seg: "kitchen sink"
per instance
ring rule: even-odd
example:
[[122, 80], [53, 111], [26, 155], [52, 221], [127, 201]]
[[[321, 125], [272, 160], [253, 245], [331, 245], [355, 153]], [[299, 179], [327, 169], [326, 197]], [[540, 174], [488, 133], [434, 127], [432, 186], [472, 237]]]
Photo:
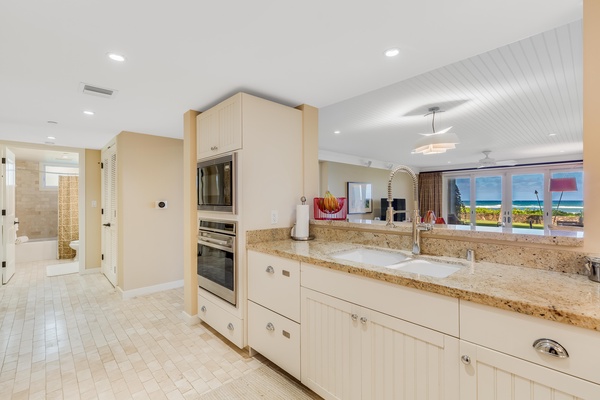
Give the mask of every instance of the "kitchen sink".
[[331, 255], [331, 257], [344, 260], [363, 263], [383, 267], [392, 265], [410, 259], [410, 257], [403, 254], [381, 250], [365, 248], [360, 248], [339, 252]]
[[455, 272], [461, 269], [460, 265], [451, 264], [421, 259], [413, 259], [393, 265], [387, 265], [386, 268], [395, 269], [401, 271], [414, 273], [433, 277], [444, 278], [449, 276]]
[[461, 265], [446, 263], [438, 261], [418, 258], [414, 259], [407, 255], [399, 253], [383, 250], [367, 248], [359, 248], [331, 254], [331, 257], [338, 259], [373, 265], [400, 271], [413, 273], [433, 277], [444, 278], [449, 276], [460, 269]]

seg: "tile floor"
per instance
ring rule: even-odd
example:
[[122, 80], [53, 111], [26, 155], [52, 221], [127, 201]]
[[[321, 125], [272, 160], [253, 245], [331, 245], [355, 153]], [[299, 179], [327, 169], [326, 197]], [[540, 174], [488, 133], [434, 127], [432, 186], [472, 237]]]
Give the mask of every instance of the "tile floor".
[[24, 263], [17, 265], [17, 271], [9, 283], [0, 288], [0, 399], [193, 399], [264, 365], [264, 359], [254, 358], [223, 343], [213, 332], [202, 325], [187, 326], [180, 317], [183, 307], [183, 289], [176, 289], [124, 301], [102, 274], [73, 274], [46, 278], [46, 266], [57, 261]]

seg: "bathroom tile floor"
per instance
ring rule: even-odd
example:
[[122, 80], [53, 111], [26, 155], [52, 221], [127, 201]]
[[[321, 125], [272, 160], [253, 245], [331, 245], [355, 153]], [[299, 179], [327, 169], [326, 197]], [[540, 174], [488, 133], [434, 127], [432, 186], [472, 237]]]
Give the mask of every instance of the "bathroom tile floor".
[[192, 399], [244, 376], [269, 362], [262, 358], [255, 358], [226, 344], [211, 330], [200, 324], [188, 327], [182, 320], [183, 288], [175, 289], [124, 301], [103, 275], [97, 273], [46, 277], [46, 265], [56, 264], [56, 260], [45, 262], [18, 263], [16, 273], [8, 284], [0, 287], [0, 399]]

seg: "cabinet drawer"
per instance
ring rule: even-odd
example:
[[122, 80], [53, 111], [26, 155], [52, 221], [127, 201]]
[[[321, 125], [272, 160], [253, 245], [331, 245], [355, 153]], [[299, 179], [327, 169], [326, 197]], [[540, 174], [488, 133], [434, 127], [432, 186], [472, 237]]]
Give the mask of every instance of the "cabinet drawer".
[[227, 339], [240, 348], [244, 348], [243, 320], [238, 318], [220, 307], [208, 299], [199, 294], [198, 299], [198, 317], [204, 322], [209, 325]]
[[[600, 384], [600, 332], [542, 319], [514, 312], [460, 300], [460, 333], [461, 339], [523, 359], [550, 368]], [[534, 342], [539, 339], [551, 339], [564, 347], [568, 354], [569, 358], [559, 358], [536, 351], [533, 346]]]
[[248, 251], [248, 295], [249, 299], [299, 323], [300, 313], [300, 262], [253, 251]]
[[406, 321], [457, 337], [459, 333], [458, 299], [390, 283], [367, 278], [316, 266], [302, 262], [302, 286], [363, 306]]
[[251, 301], [248, 301], [248, 318], [249, 322], [248, 331], [248, 342], [249, 346], [263, 355], [300, 381], [300, 325], [297, 323], [286, 318]]

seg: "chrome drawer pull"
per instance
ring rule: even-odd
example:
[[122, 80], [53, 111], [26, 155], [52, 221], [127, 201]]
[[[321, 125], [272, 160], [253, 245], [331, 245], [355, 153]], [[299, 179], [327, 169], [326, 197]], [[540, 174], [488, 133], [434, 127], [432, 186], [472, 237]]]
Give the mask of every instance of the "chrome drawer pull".
[[469, 356], [468, 355], [464, 355], [461, 358], [461, 362], [462, 360], [463, 364], [468, 365], [471, 363], [471, 360]]
[[269, 331], [274, 331], [275, 329], [275, 328], [273, 324], [269, 322], [266, 326], [266, 329]]
[[361, 317], [360, 320], [362, 324], [366, 324], [367, 320], [367, 318], [365, 317]]
[[536, 340], [533, 344], [534, 349], [539, 352], [553, 357], [562, 358], [567, 358], [569, 357], [568, 353], [564, 347], [554, 340], [544, 338]]
[[234, 329], [234, 325], [231, 323], [230, 322], [227, 326], [227, 329], [231, 331], [235, 330]]
[[201, 312], [206, 312], [206, 307], [204, 306], [201, 307]]
[[272, 274], [274, 273], [274, 270], [272, 266], [268, 266], [266, 269], [266, 272]]
[[351, 318], [353, 321], [357, 321], [358, 317], [358, 315], [356, 314], [351, 314]]

